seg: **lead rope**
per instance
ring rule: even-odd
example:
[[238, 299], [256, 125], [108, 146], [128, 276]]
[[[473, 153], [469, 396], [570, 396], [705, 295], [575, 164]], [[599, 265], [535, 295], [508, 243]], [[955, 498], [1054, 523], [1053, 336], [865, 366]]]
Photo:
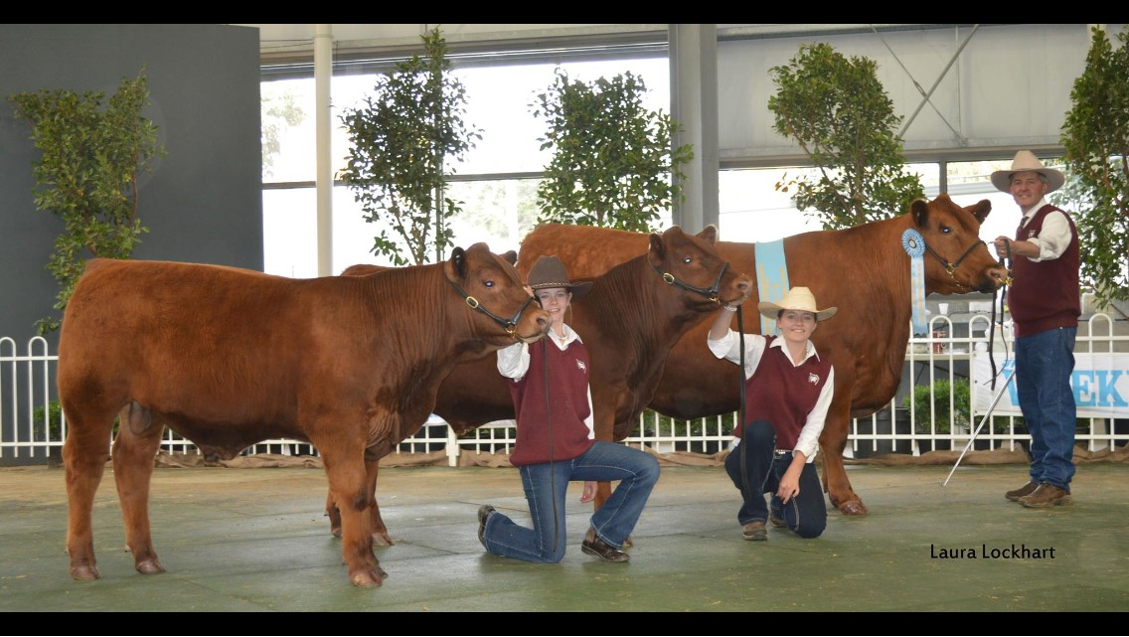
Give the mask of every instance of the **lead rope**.
[[739, 415], [738, 429], [742, 434], [742, 440], [739, 444], [742, 480], [746, 493], [751, 494], [747, 471], [747, 451], [748, 441], [744, 439], [746, 414], [745, 395], [746, 388], [745, 377], [745, 337], [743, 329], [743, 320], [742, 305], [737, 304], [737, 320], [740, 348], [740, 356]]
[[[1002, 308], [1006, 298], [1007, 286], [1011, 276], [1011, 243], [1009, 240], [1006, 245], [1006, 265], [1004, 256], [999, 259], [999, 264], [1004, 267], [1007, 273], [1001, 286], [998, 305], [1000, 309], [999, 322], [1002, 336], [1004, 318], [1003, 317]], [[989, 335], [989, 358], [992, 370], [991, 383], [991, 390], [995, 390], [996, 382], [998, 373], [996, 364], [994, 358], [994, 340], [997, 309], [997, 304], [994, 298], [992, 308], [992, 318], [991, 320], [992, 328]], [[1006, 339], [1004, 339], [1004, 345], [1006, 349]]]
[[[549, 379], [548, 352], [546, 339], [542, 338], [542, 345], [544, 380], [546, 413], [549, 438], [550, 487], [553, 500], [553, 518], [554, 522], [553, 551], [555, 554], [558, 544], [559, 522], [555, 491], [555, 471], [553, 465], [554, 461], [553, 446], [553, 440], [551, 420], [551, 410], [549, 400]], [[550, 326], [550, 332], [553, 330]]]

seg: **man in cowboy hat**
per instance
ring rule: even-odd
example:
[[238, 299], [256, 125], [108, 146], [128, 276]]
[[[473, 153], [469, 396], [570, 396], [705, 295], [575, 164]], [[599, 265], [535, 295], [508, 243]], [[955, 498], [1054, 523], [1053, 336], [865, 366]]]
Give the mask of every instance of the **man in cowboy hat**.
[[1071, 499], [1070, 483], [1075, 472], [1073, 460], [1076, 408], [1070, 381], [1075, 362], [1073, 353], [1080, 310], [1078, 234], [1070, 215], [1045, 201], [1045, 196], [1063, 186], [1064, 176], [1060, 171], [1048, 168], [1030, 151], [1022, 150], [1015, 155], [1011, 169], [992, 172], [991, 181], [997, 189], [1011, 194], [1023, 214], [1014, 240], [1002, 235], [993, 241], [998, 254], [1011, 259], [1014, 278], [1007, 300], [1015, 328], [1015, 373], [1019, 403], [1032, 438], [1030, 478], [1026, 485], [1005, 494], [1006, 498], [1032, 508], [1046, 508], [1069, 503]]
[[[820, 322], [833, 316], [838, 308], [819, 309], [809, 287], [791, 287], [778, 302], [759, 302], [758, 309], [763, 316], [775, 320], [778, 336], [744, 335], [745, 421], [734, 432], [734, 445], [725, 461], [725, 469], [744, 500], [737, 514], [745, 541], [767, 541], [766, 521], [776, 528], [787, 527], [801, 538], [819, 537], [826, 527], [826, 505], [821, 484], [813, 463], [834, 391], [834, 369], [829, 358], [819, 356], [809, 338]], [[735, 307], [723, 306], [707, 335], [707, 347], [717, 357], [741, 364], [742, 354], [740, 336], [730, 328]], [[771, 511], [766, 505], [764, 493], [771, 493]]]

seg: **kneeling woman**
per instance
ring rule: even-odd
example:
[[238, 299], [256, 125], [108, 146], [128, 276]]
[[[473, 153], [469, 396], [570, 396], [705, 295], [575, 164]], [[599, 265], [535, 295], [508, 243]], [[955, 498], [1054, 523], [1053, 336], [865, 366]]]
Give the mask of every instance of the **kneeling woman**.
[[658, 462], [645, 452], [618, 443], [594, 441], [588, 351], [578, 335], [563, 321], [571, 300], [582, 298], [590, 290], [592, 282], [569, 283], [565, 267], [556, 256], [541, 256], [530, 271], [528, 284], [552, 319], [551, 334], [531, 346], [521, 342], [498, 351], [498, 370], [508, 378], [515, 409], [517, 436], [510, 463], [519, 468], [532, 519], [533, 529], [520, 526], [488, 504], [478, 509], [480, 541], [489, 553], [534, 562], [558, 563], [565, 554], [565, 502], [569, 480], [585, 481], [581, 502], [592, 501], [597, 481], [620, 481], [608, 500], [594, 514], [581, 548], [585, 553], [610, 562], [626, 562], [630, 558], [621, 548], [634, 527], [659, 476]]
[[[744, 498], [738, 516], [745, 540], [767, 540], [766, 519], [775, 527], [787, 527], [803, 538], [818, 537], [826, 527], [826, 507], [819, 477], [812, 463], [818, 449], [818, 442], [834, 392], [834, 370], [830, 361], [818, 354], [810, 339], [818, 324], [836, 314], [836, 307], [819, 310], [813, 295], [807, 287], [793, 287], [778, 303], [762, 302], [757, 306], [761, 314], [776, 321], [778, 336], [745, 335], [745, 409], [747, 424], [733, 433], [738, 438], [725, 461], [726, 471]], [[736, 308], [724, 307], [712, 324], [707, 341], [710, 351], [717, 357], [739, 364], [741, 353], [739, 335], [729, 327]], [[771, 513], [765, 502], [764, 493], [771, 493]]]

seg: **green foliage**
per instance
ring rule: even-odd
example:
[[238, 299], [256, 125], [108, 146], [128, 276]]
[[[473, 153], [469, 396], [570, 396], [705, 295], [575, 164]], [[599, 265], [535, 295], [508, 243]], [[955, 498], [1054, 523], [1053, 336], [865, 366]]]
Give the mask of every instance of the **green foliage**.
[[[100, 92], [77, 93], [63, 90], [44, 90], [14, 94], [8, 97], [18, 117], [32, 123], [32, 140], [43, 155], [32, 163], [35, 180], [34, 203], [38, 209], [53, 212], [64, 221], [64, 232], [57, 237], [47, 266], [61, 286], [53, 309], [64, 310], [87, 259], [95, 257], [125, 259], [130, 257], [142, 234], [148, 232], [137, 216], [139, 207], [138, 177], [151, 169], [153, 161], [166, 153], [157, 142], [157, 127], [140, 113], [149, 103], [149, 93], [143, 70], [135, 80], [123, 79], [117, 92], [103, 109], [104, 94]], [[45, 334], [60, 328], [60, 318], [47, 316], [36, 323], [38, 334]]]
[[1104, 31], [1095, 26], [1084, 72], [1075, 80], [1071, 95], [1073, 107], [1067, 112], [1060, 139], [1066, 150], [1065, 161], [1070, 175], [1064, 199], [1078, 206], [1066, 209], [1074, 211], [1080, 240], [1082, 279], [1102, 302], [1129, 298], [1129, 45], [1129, 26], [1116, 36], [1122, 45], [1114, 49]]
[[302, 124], [306, 116], [293, 90], [274, 91], [270, 84], [265, 84], [261, 98], [263, 118], [261, 135], [262, 157], [262, 170], [264, 179], [273, 176], [275, 158], [281, 153], [281, 135], [285, 127], [293, 127]]
[[768, 108], [775, 116], [774, 131], [796, 141], [815, 168], [810, 174], [784, 179], [776, 184], [776, 189], [786, 193], [794, 190], [793, 200], [799, 209], [816, 211], [813, 215], [825, 229], [846, 228], [903, 214], [915, 198], [925, 197], [918, 175], [906, 171], [901, 140], [894, 131], [902, 119], [893, 113], [893, 105], [876, 75], [876, 62], [864, 57], [846, 58], [827, 44], [802, 45], [789, 64], [769, 69], [778, 92], [769, 98]]
[[[941, 434], [950, 434], [950, 414], [955, 413], [954, 421], [956, 425], [967, 428], [970, 432], [979, 425], [979, 421], [973, 422], [971, 414], [971, 392], [969, 382], [959, 378], [953, 385], [947, 380], [943, 379], [935, 382], [932, 387], [921, 385], [914, 386], [913, 407], [917, 433], [930, 433], [930, 422], [935, 423], [935, 432]], [[1010, 416], [992, 416], [991, 428], [994, 433], [1005, 433], [1009, 431]], [[1015, 417], [1015, 432], [1020, 433], [1026, 432], [1024, 418]], [[910, 409], [910, 396], [903, 398], [903, 407]], [[930, 409], [933, 404], [936, 413], [931, 416]], [[952, 410], [950, 410], [950, 392], [952, 396]]]
[[[929, 433], [931, 423], [935, 425], [933, 431], [939, 433], [949, 433], [951, 416], [957, 426], [969, 427], [971, 420], [971, 403], [969, 383], [963, 379], [951, 384], [947, 379], [935, 381], [932, 387], [925, 385], [915, 385], [913, 393], [913, 406], [917, 433]], [[905, 407], [910, 409], [911, 397], [907, 396], [902, 400]], [[950, 393], [952, 405], [950, 410]], [[932, 414], [931, 407], [935, 410]]]
[[41, 433], [47, 433], [47, 440], [58, 441], [61, 437], [61, 431], [62, 413], [61, 404], [57, 401], [49, 401], [46, 409], [42, 406], [36, 408], [33, 412], [33, 432], [36, 436]]
[[[643, 422], [646, 429], [650, 430], [657, 415], [658, 421], [657, 429], [653, 433], [657, 435], [692, 436], [697, 436], [717, 433], [716, 428], [717, 419], [713, 417], [685, 420], [675, 419], [646, 408], [643, 413]], [[721, 416], [721, 435], [731, 435], [735, 428], [737, 413], [729, 413]]]
[[465, 87], [449, 72], [450, 62], [446, 57], [446, 43], [437, 27], [422, 37], [427, 58], [415, 55], [378, 79], [372, 94], [364, 99], [363, 107], [346, 110], [342, 117], [351, 147], [346, 166], [340, 175], [362, 208], [366, 222], [382, 222], [387, 225], [375, 239], [372, 254], [388, 256], [397, 266], [409, 265], [409, 260], [400, 255], [400, 241], [407, 245], [412, 264], [426, 263], [430, 252], [439, 262], [452, 242], [452, 233], [446, 220], [460, 212], [460, 203], [445, 196], [446, 184], [444, 171], [448, 158], [459, 162], [481, 137], [479, 130], [469, 130], [463, 119], [465, 112]]
[[660, 111], [646, 111], [641, 100], [647, 89], [642, 79], [628, 72], [609, 79], [601, 78], [590, 84], [570, 80], [566, 72], [558, 68], [554, 83], [531, 104], [534, 117], [544, 117], [549, 128], [541, 139], [541, 150], [552, 149], [553, 154], [538, 190], [538, 200], [541, 207], [538, 223], [550, 222], [618, 228], [631, 231], [656, 231], [662, 210], [669, 210], [684, 199], [682, 187], [673, 182], [687, 178], [680, 167], [693, 159], [693, 148], [689, 143], [672, 150], [672, 136], [681, 130], [680, 123]]

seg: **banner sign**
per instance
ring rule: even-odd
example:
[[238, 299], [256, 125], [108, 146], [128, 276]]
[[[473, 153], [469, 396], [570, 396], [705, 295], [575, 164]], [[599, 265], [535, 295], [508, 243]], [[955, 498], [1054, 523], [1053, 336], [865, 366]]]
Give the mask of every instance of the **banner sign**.
[[[1129, 418], [1129, 353], [1075, 353], [1075, 366], [1070, 381], [1079, 418]], [[974, 352], [972, 358], [973, 397], [972, 404], [974, 416], [983, 415], [988, 411], [996, 394], [1002, 390], [1003, 394], [992, 411], [993, 415], [1022, 416], [1018, 401], [1016, 377], [1004, 386], [1003, 381], [1014, 372], [1014, 358], [1010, 357], [999, 366], [999, 376], [994, 393], [991, 388], [991, 365], [987, 352]]]

